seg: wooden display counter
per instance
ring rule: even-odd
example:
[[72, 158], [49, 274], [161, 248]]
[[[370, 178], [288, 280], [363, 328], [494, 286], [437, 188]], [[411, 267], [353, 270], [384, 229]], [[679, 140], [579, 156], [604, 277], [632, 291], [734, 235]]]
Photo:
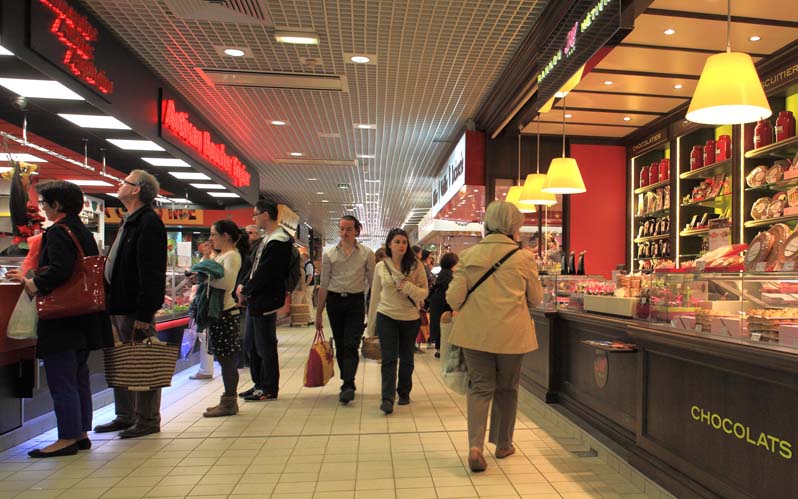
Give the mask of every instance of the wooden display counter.
[[[601, 433], [627, 449], [629, 462], [678, 497], [727, 498], [793, 498], [798, 488], [798, 425], [798, 350], [781, 347], [767, 348], [739, 340], [721, 340], [643, 322], [572, 311], [545, 312], [532, 309], [540, 349], [527, 355], [522, 374], [522, 386], [535, 396], [565, 408], [588, 433]], [[634, 344], [636, 351], [614, 353], [584, 342], [605, 340]]]

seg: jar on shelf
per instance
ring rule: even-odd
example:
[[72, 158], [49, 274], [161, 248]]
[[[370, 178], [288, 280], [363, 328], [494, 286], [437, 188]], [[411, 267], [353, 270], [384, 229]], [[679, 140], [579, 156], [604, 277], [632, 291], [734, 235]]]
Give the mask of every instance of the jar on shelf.
[[648, 185], [649, 181], [648, 167], [644, 165], [644, 166], [641, 167], [640, 176], [640, 187], [645, 187]]
[[690, 169], [693, 170], [698, 169], [703, 167], [703, 147], [700, 145], [694, 145], [691, 151], [690, 158]]
[[658, 182], [659, 176], [659, 167], [658, 162], [655, 162], [650, 165], [649, 170], [649, 184], [654, 184]]
[[669, 180], [670, 162], [668, 158], [663, 158], [659, 163], [659, 178], [658, 176], [659, 181]]
[[769, 145], [773, 143], [773, 129], [768, 119], [759, 120], [754, 130], [754, 148], [757, 149]]
[[731, 137], [728, 135], [720, 135], [717, 140], [715, 146], [715, 160], [719, 162], [724, 161], [731, 158], [731, 145], [732, 147]]
[[705, 166], [710, 165], [716, 162], [715, 153], [715, 139], [708, 139], [703, 149], [703, 161]]
[[795, 118], [792, 112], [788, 110], [780, 112], [777, 119], [775, 128], [776, 142], [781, 141], [796, 135], [796, 123]]

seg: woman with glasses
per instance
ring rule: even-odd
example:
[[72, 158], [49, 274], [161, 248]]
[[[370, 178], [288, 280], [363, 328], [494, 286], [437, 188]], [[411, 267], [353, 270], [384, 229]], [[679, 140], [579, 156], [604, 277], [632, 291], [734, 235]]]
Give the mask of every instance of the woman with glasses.
[[[421, 304], [428, 294], [427, 277], [423, 266], [410, 249], [407, 233], [401, 229], [391, 229], [386, 240], [386, 257], [375, 266], [369, 309], [368, 336], [374, 336], [375, 330], [380, 339], [382, 362], [381, 368], [382, 382], [382, 399], [380, 410], [387, 415], [393, 412], [394, 401], [398, 392], [398, 405], [409, 405], [414, 367], [414, 347], [420, 321], [419, 312]], [[399, 359], [398, 380], [397, 384], [397, 357]]]

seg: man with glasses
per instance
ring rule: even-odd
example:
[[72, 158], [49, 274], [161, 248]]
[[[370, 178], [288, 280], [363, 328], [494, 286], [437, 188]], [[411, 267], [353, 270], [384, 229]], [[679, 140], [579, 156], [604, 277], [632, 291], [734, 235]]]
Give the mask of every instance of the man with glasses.
[[327, 312], [335, 343], [336, 355], [342, 383], [338, 401], [345, 405], [355, 399], [355, 378], [359, 362], [359, 347], [363, 332], [365, 316], [365, 293], [371, 285], [375, 264], [375, 256], [371, 249], [357, 242], [362, 226], [355, 216], [347, 215], [339, 220], [339, 230], [340, 242], [323, 255], [315, 322], [317, 330], [323, 327], [323, 311], [326, 304]]
[[259, 228], [264, 230], [265, 236], [256, 249], [251, 269], [238, 287], [239, 301], [247, 304], [245, 345], [250, 357], [250, 368], [254, 387], [240, 394], [246, 401], [263, 401], [277, 398], [279, 389], [279, 363], [277, 346], [276, 325], [277, 312], [284, 307], [287, 293], [286, 282], [288, 277], [293, 244], [293, 239], [278, 223], [278, 204], [261, 198], [256, 204], [253, 214], [253, 218]]
[[[155, 334], [154, 316], [164, 303], [167, 254], [167, 240], [165, 227], [160, 217], [151, 206], [159, 191], [159, 183], [155, 177], [143, 170], [134, 170], [119, 183], [118, 198], [126, 208], [127, 214], [108, 253], [105, 272], [107, 298], [106, 302], [114, 330], [121, 341], [141, 340]], [[122, 438], [135, 438], [160, 431], [160, 411], [161, 389], [138, 391], [114, 388], [116, 418], [108, 423], [94, 427], [96, 433], [124, 430], [118, 435]]]
[[[250, 274], [256, 251], [262, 240], [262, 233], [260, 228], [254, 224], [245, 226], [245, 230], [249, 245], [249, 250], [248, 254], [244, 256], [240, 270], [236, 279], [236, 289], [243, 284], [246, 277]], [[246, 324], [246, 320], [241, 320], [240, 324], [239, 339], [241, 343], [241, 353], [238, 364], [238, 369], [249, 367], [250, 363], [250, 354], [246, 347], [245, 338]], [[242, 317], [246, 317], [246, 303], [238, 298], [237, 291], [234, 297], [238, 300]]]

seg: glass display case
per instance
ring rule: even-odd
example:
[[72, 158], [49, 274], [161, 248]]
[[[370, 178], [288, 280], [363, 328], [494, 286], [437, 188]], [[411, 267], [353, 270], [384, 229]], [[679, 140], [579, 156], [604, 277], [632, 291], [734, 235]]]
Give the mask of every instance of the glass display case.
[[166, 289], [164, 302], [162, 308], [155, 314], [155, 322], [163, 322], [183, 318], [187, 316], [192, 297], [191, 293], [193, 284], [193, 280], [184, 274], [189, 269], [171, 265], [167, 267], [166, 278]]
[[788, 272], [770, 273], [681, 273], [656, 275], [652, 278], [649, 293], [650, 305], [648, 318], [651, 322], [722, 338], [730, 338], [760, 345], [768, 344], [795, 348], [798, 353], [798, 273]]
[[543, 300], [540, 307], [548, 311], [552, 311], [560, 309], [564, 309], [583, 310], [583, 295], [590, 290], [594, 290], [602, 283], [607, 283], [606, 279], [600, 275], [566, 275], [544, 274], [539, 276], [543, 290]]

